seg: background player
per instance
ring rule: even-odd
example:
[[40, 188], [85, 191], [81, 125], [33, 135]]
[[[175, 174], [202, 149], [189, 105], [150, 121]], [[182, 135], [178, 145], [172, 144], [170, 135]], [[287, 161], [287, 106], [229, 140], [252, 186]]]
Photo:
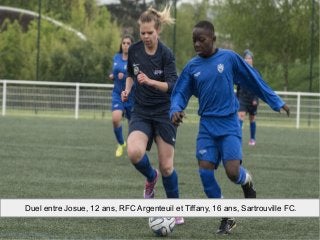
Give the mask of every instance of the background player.
[[131, 116], [131, 111], [133, 100], [132, 96], [128, 96], [128, 101], [122, 103], [121, 96], [121, 92], [125, 89], [125, 85], [127, 73], [128, 50], [130, 45], [133, 43], [133, 37], [129, 35], [124, 35], [122, 38], [119, 52], [114, 55], [113, 60], [113, 70], [109, 77], [114, 83], [114, 87], [112, 93], [112, 120], [114, 133], [118, 144], [115, 154], [116, 157], [119, 157], [123, 155], [123, 151], [126, 145], [125, 141], [124, 141], [122, 125], [121, 123], [123, 115], [129, 120]]
[[[256, 118], [257, 110], [259, 102], [259, 98], [255, 95], [243, 87], [242, 89], [238, 84], [237, 89], [237, 95], [239, 102], [240, 105], [238, 113], [241, 129], [247, 113], [249, 114], [250, 128], [250, 136], [249, 145], [251, 146], [255, 146], [256, 142]], [[251, 66], [253, 66], [253, 53], [248, 49], [244, 51], [244, 60]]]

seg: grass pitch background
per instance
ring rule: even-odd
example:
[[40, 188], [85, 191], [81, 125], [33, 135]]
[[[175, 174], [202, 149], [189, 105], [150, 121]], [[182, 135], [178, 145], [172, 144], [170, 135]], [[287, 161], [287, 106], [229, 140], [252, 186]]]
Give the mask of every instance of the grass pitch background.
[[[0, 117], [0, 198], [142, 198], [144, 180], [129, 162], [126, 156], [116, 159], [114, 155], [116, 144], [110, 120], [79, 120], [60, 118], [28, 117], [12, 117]], [[247, 147], [249, 132], [248, 125], [245, 125], [243, 136], [244, 165], [253, 175], [257, 191], [258, 198], [319, 198], [319, 129], [305, 128], [301, 129], [260, 126], [257, 120], [257, 147]], [[146, 218], [0, 218], [0, 239], [157, 239], [149, 229]], [[237, 218], [237, 227], [230, 236], [218, 236], [214, 234], [219, 224], [220, 218], [186, 218], [185, 225], [175, 227], [174, 233], [168, 239], [315, 239], [319, 239], [319, 218]], [[178, 131], [175, 160], [175, 166], [178, 172], [181, 198], [206, 198], [203, 192], [198, 173], [194, 150], [198, 124], [184, 123]], [[242, 189], [228, 180], [221, 166], [216, 174], [225, 198], [243, 198]], [[157, 189], [157, 198], [166, 198], [160, 179]], [[148, 156], [156, 167], [156, 150], [155, 146]], [[125, 136], [127, 131], [127, 124], [123, 121]]]

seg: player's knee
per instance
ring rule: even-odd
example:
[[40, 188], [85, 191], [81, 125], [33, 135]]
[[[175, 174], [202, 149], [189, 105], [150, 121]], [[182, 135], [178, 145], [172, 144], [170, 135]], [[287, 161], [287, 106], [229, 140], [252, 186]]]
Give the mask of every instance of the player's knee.
[[160, 164], [159, 168], [162, 176], [166, 177], [171, 175], [173, 171], [174, 170], [173, 165], [160, 166], [162, 165]]
[[133, 146], [132, 146], [128, 144], [127, 151], [128, 157], [133, 164], [134, 162], [134, 164], [140, 161], [142, 158], [144, 154], [145, 153], [138, 148]]
[[235, 168], [228, 168], [230, 169], [226, 169], [226, 173], [228, 177], [232, 182], [236, 182], [238, 180], [239, 170]]

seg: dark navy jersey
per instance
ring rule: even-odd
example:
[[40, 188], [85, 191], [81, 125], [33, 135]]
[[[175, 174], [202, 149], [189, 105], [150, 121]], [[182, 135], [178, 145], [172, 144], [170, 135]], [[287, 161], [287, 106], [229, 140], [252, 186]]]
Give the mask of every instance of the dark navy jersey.
[[244, 88], [241, 88], [238, 84], [236, 92], [238, 99], [240, 103], [241, 104], [248, 105], [252, 105], [253, 101], [256, 101], [258, 104], [259, 98], [257, 96], [250, 91]]
[[[114, 78], [114, 86], [113, 91], [119, 94], [121, 94], [122, 90], [123, 92], [125, 88], [126, 77], [127, 71], [127, 60], [123, 60], [122, 55], [121, 53], [118, 53], [114, 55], [113, 60], [113, 71], [112, 71]], [[123, 75], [125, 76], [121, 79], [118, 78], [118, 74], [121, 73], [125, 74]]]
[[170, 117], [175, 112], [183, 111], [187, 105], [190, 98], [193, 95], [197, 97], [199, 102], [199, 108], [198, 113], [200, 116], [221, 117], [229, 116], [238, 112], [239, 103], [234, 92], [234, 84], [238, 85], [249, 90], [269, 105], [273, 110], [278, 111], [283, 107], [284, 103], [280, 97], [265, 83], [258, 71], [253, 68], [244, 61], [241, 56], [230, 50], [223, 49], [219, 49], [216, 53], [207, 58], [197, 56], [190, 60], [185, 67], [180, 75], [172, 95], [172, 103], [170, 111]]
[[[143, 42], [139, 40], [139, 42], [132, 44], [129, 49], [128, 56], [128, 68], [127, 66], [128, 76], [134, 80], [135, 89], [134, 94], [134, 111], [150, 115], [168, 113], [170, 106], [170, 101], [171, 93], [177, 79], [177, 75], [174, 56], [171, 50], [159, 41], [157, 49], [154, 55], [148, 55], [145, 50]], [[163, 92], [153, 87], [137, 83], [137, 76], [140, 71], [147, 75], [151, 79], [163, 82], [167, 82], [168, 86], [168, 92]]]

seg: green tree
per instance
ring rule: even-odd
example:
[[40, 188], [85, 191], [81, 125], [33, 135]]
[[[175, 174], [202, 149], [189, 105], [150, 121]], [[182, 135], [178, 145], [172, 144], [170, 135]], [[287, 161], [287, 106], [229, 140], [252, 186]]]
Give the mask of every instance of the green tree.
[[[42, 0], [42, 16], [40, 34], [40, 69], [39, 80], [48, 81], [100, 82], [105, 82], [112, 63], [112, 57], [119, 47], [120, 41], [120, 30], [116, 23], [111, 20], [111, 16], [106, 8], [99, 8], [94, 1], [84, 0], [73, 1], [69, 0], [46, 1]], [[0, 41], [0, 53], [2, 57], [0, 60], [1, 65], [0, 70], [0, 78], [19, 79], [27, 79], [34, 80], [36, 71], [37, 42], [38, 28], [37, 19], [31, 20], [31, 22], [29, 17], [28, 29], [24, 32], [18, 21], [12, 22], [7, 21], [3, 22]], [[1, 4], [10, 4], [14, 7], [24, 7], [37, 11], [38, 1], [18, 1], [13, 2], [0, 0]], [[60, 27], [45, 19], [48, 15], [56, 21], [60, 21], [64, 27]], [[70, 31], [70, 27], [84, 34], [87, 40], [82, 40], [75, 32]], [[22, 17], [17, 19], [21, 21]], [[21, 2], [21, 6], [18, 3]]]
[[[310, 60], [309, 56], [310, 38], [310, 25], [311, 1], [299, 0], [292, 1], [290, 0], [275, 0], [271, 1], [255, 0], [227, 0], [225, 1], [217, 1], [220, 7], [215, 19], [219, 30], [222, 35], [229, 36], [229, 40], [235, 50], [242, 53], [245, 48], [251, 48], [255, 53], [256, 57], [255, 64], [266, 72], [279, 71], [283, 72], [279, 78], [283, 79], [283, 89], [288, 90], [291, 88], [289, 82], [290, 77], [289, 71], [297, 61], [305, 64]], [[319, 43], [319, 30], [313, 40], [315, 43]], [[314, 44], [318, 46], [315, 50], [315, 55], [319, 56], [319, 45]], [[319, 15], [317, 15], [316, 23], [318, 24], [319, 20]], [[320, 11], [318, 5], [316, 12]]]

